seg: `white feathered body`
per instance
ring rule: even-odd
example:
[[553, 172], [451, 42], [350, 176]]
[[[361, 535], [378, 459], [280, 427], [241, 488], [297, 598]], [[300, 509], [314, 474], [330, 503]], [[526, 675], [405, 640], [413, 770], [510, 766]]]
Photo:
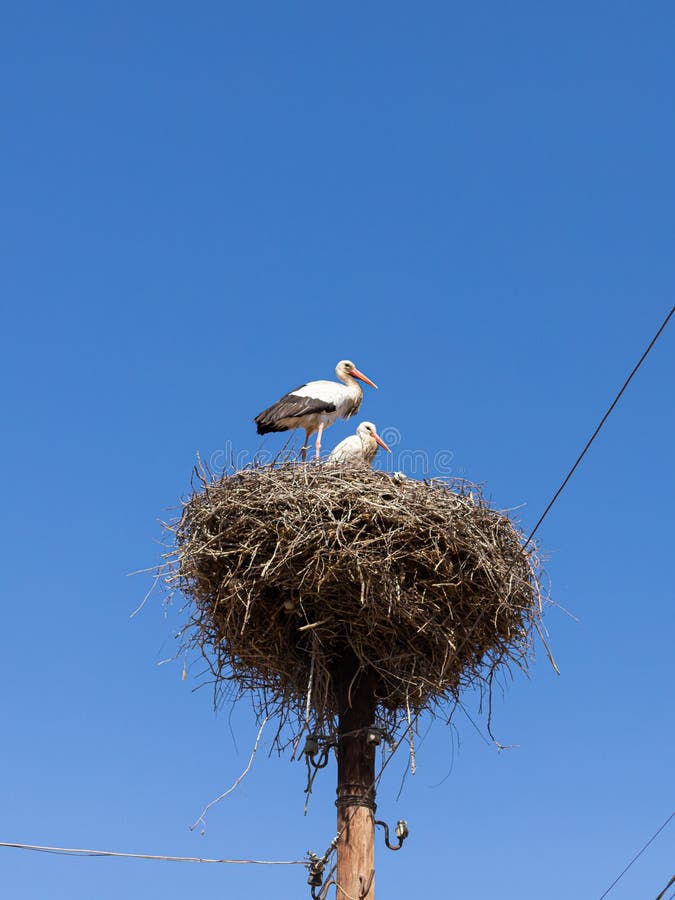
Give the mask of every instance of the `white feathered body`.
[[374, 438], [360, 425], [357, 433], [348, 437], [339, 443], [329, 455], [328, 461], [342, 464], [365, 465], [372, 466], [374, 460], [378, 450], [378, 445]]

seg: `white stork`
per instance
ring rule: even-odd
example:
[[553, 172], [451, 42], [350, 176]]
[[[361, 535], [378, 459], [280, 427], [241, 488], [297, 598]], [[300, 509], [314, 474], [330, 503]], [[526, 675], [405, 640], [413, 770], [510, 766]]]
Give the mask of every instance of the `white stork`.
[[328, 461], [341, 464], [358, 465], [372, 465], [378, 449], [378, 444], [388, 452], [392, 451], [379, 436], [373, 423], [365, 421], [359, 424], [354, 435], [346, 438], [335, 447], [328, 457]]
[[284, 395], [274, 404], [259, 414], [255, 419], [258, 434], [303, 428], [305, 432], [305, 441], [300, 454], [305, 461], [310, 437], [316, 432], [316, 458], [320, 458], [321, 438], [324, 429], [332, 424], [339, 418], [349, 418], [357, 413], [361, 404], [363, 393], [357, 379], [377, 388], [375, 384], [355, 367], [354, 362], [343, 360], [338, 363], [335, 371], [337, 376], [343, 384], [325, 380], [309, 382]]

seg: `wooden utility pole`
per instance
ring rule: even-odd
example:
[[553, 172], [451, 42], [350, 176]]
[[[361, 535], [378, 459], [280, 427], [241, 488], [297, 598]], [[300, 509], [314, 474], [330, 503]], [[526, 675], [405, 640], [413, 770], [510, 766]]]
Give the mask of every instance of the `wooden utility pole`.
[[360, 671], [355, 657], [350, 653], [348, 657], [343, 657], [340, 676], [337, 683], [339, 710], [337, 765], [338, 773], [337, 796], [337, 828], [340, 838], [337, 847], [336, 900], [346, 900], [348, 896], [354, 900], [375, 900], [374, 874], [375, 744], [367, 732], [374, 722], [376, 702], [371, 681], [367, 673]]

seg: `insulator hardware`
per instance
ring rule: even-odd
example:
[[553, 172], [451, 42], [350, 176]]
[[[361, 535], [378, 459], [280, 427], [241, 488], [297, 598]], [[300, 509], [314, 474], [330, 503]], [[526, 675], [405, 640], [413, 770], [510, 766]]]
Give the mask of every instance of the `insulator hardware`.
[[306, 739], [303, 749], [303, 754], [310, 765], [315, 769], [320, 769], [326, 767], [329, 757], [330, 748], [334, 745], [334, 741], [329, 739], [324, 742], [322, 750], [320, 743], [322, 736], [312, 733]]
[[396, 826], [395, 833], [401, 844], [409, 835], [409, 831], [406, 820], [399, 820]]
[[325, 866], [325, 860], [319, 857], [311, 851], [308, 851], [308, 857], [309, 861], [307, 865], [309, 874], [308, 875], [307, 883], [312, 887], [321, 887], [323, 882], [323, 874]]
[[388, 848], [393, 851], [397, 851], [400, 850], [405, 840], [410, 835], [406, 820], [398, 820], [395, 830], [395, 833], [398, 839], [398, 844], [396, 845], [391, 844], [389, 838], [389, 828], [385, 821], [375, 820], [374, 824], [383, 827], [385, 834], [385, 842]]
[[307, 853], [307, 860], [308, 877], [307, 882], [310, 886], [312, 900], [324, 900], [329, 886], [334, 883], [331, 879], [332, 869], [328, 876], [329, 880], [323, 885], [323, 881], [325, 868], [331, 855], [337, 847], [338, 842], [340, 838], [339, 832], [333, 839], [322, 857], [318, 857], [317, 854], [310, 850]]
[[318, 735], [311, 733], [306, 739], [305, 744], [303, 750], [303, 754], [307, 756], [313, 756], [318, 753], [319, 749], [319, 744]]

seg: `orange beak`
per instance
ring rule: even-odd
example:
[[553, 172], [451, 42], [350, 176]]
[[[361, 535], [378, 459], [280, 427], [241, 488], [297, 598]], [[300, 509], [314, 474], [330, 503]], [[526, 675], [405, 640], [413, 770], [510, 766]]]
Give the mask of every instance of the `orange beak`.
[[377, 389], [377, 385], [373, 382], [366, 376], [362, 373], [355, 367], [351, 369], [349, 374], [353, 377], [356, 378]]
[[388, 452], [391, 453], [390, 449], [382, 439], [375, 433], [373, 433], [372, 436], [376, 442], [378, 444]]

